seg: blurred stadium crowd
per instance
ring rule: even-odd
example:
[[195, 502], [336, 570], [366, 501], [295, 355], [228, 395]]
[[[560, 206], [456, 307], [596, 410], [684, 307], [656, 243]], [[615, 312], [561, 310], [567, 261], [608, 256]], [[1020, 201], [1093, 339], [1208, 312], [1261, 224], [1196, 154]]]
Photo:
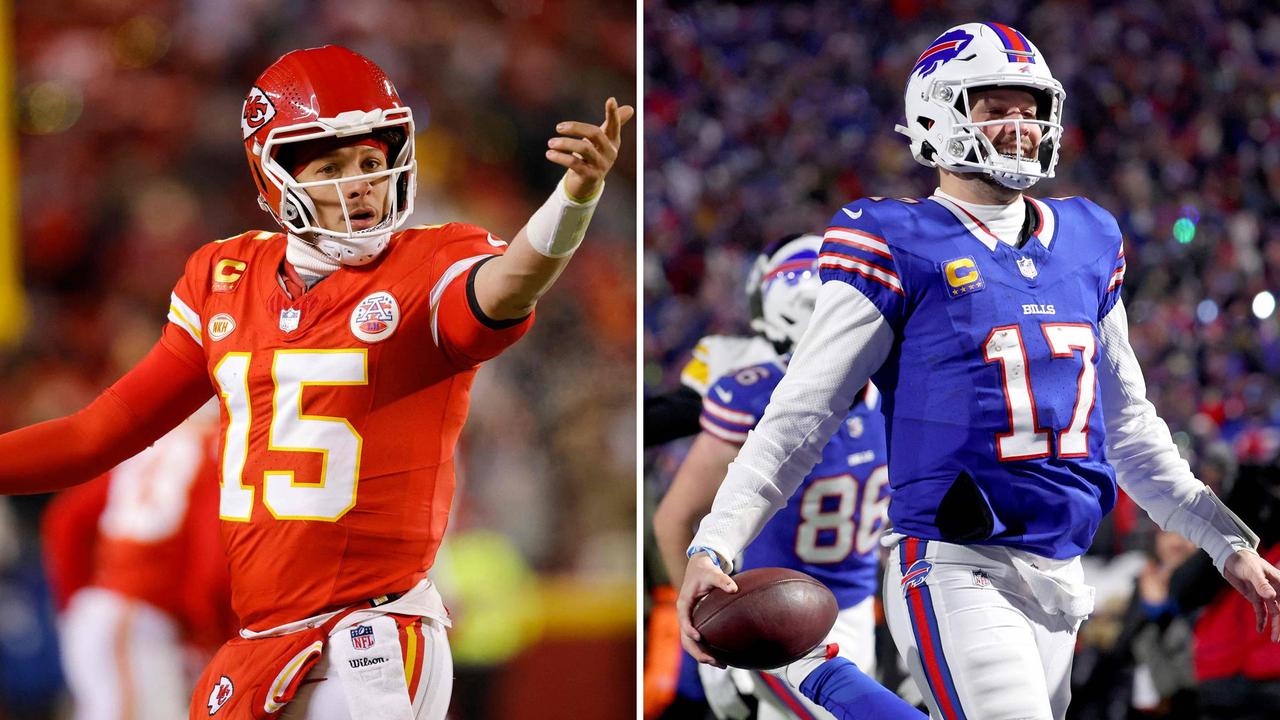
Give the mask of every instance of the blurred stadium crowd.
[[[1126, 237], [1125, 295], [1134, 346], [1147, 376], [1150, 397], [1200, 476], [1224, 494], [1238, 475], [1252, 477], [1260, 490], [1254, 508], [1264, 513], [1280, 490], [1280, 328], [1275, 297], [1280, 287], [1280, 14], [1244, 0], [1138, 0], [1040, 3], [906, 0], [739, 3], [667, 0], [645, 3], [644, 372], [646, 396], [672, 389], [696, 339], [710, 333], [745, 334], [748, 318], [743, 285], [751, 263], [764, 243], [789, 233], [822, 231], [833, 210], [853, 198], [870, 195], [922, 197], [932, 193], [937, 175], [917, 165], [893, 125], [901, 118], [904, 82], [920, 51], [949, 26], [980, 19], [1011, 24], [1035, 41], [1066, 90], [1066, 136], [1056, 178], [1034, 187], [1032, 195], [1088, 197], [1114, 213]], [[1154, 612], [1149, 620], [1166, 646], [1116, 647], [1133, 641], [1142, 629], [1125, 624], [1139, 577], [1158, 601], [1188, 551], [1158, 536], [1142, 512], [1124, 501], [1097, 539], [1088, 568], [1099, 593], [1099, 611], [1083, 632], [1076, 717], [1125, 717], [1125, 711], [1165, 717], [1194, 712], [1195, 702], [1170, 702], [1177, 692], [1195, 694], [1187, 629], [1169, 636], [1169, 617]], [[647, 456], [645, 476], [650, 502], [663, 491], [683, 449], [677, 447]], [[1099, 687], [1092, 658], [1118, 654], [1129, 659]], [[1180, 657], [1175, 683], [1143, 666], [1151, 656]], [[1280, 656], [1271, 655], [1260, 671], [1280, 679]], [[1264, 546], [1280, 539], [1264, 532]]]
[[[21, 190], [19, 239], [28, 313], [25, 335], [0, 353], [0, 428], [21, 426], [77, 410], [136, 361], [158, 337], [171, 289], [187, 256], [202, 244], [252, 228], [277, 229], [257, 206], [237, 122], [244, 96], [257, 73], [288, 50], [331, 43], [345, 44], [381, 63], [416, 116], [419, 165], [418, 211], [410, 224], [467, 221], [511, 238], [562, 174], [542, 154], [558, 120], [600, 121], [607, 96], [635, 103], [635, 5], [577, 0], [494, 0], [478, 3], [345, 2], [73, 0], [59, 3], [17, 3], [9, 30], [13, 41]], [[445, 594], [465, 625], [469, 597], [509, 600], [475, 613], [495, 626], [454, 646], [460, 665], [504, 660], [567, 622], [535, 607], [542, 588], [563, 616], [575, 607], [558, 598], [594, 587], [585, 637], [614, 652], [598, 664], [597, 683], [576, 693], [630, 698], [634, 669], [635, 247], [635, 134], [630, 132], [584, 246], [557, 288], [538, 306], [538, 321], [525, 341], [480, 372], [462, 445], [460, 487], [451, 537], [477, 537], [458, 558], [443, 557]], [[40, 576], [36, 529], [46, 497], [0, 503], [0, 718], [49, 717], [58, 682]], [[567, 689], [574, 678], [561, 677], [538, 689], [545, 698]], [[469, 566], [502, 567], [510, 588]], [[479, 713], [473, 716], [544, 717], [527, 702], [522, 713]]]

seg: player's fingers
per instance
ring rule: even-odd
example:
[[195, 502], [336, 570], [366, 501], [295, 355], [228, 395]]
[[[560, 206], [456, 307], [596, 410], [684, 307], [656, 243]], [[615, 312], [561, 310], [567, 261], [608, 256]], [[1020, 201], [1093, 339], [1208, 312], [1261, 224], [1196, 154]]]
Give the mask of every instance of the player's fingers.
[[569, 169], [578, 170], [586, 169], [586, 163], [582, 158], [571, 153], [566, 153], [554, 150], [548, 150], [545, 154], [546, 158], [552, 162]]
[[701, 640], [700, 635], [693, 626], [691, 622], [691, 617], [689, 608], [690, 604], [683, 597], [677, 603], [677, 616], [681, 634], [695, 640]]
[[548, 140], [548, 147], [565, 153], [575, 153], [582, 157], [587, 163], [598, 167], [602, 165], [601, 151], [589, 141], [574, 138], [558, 137]]
[[718, 587], [728, 593], [735, 593], [738, 591], [738, 587], [731, 577], [722, 573], [716, 580]]
[[603, 127], [588, 123], [573, 121], [563, 121], [556, 126], [556, 131], [563, 135], [583, 138], [602, 150], [612, 147]]
[[603, 131], [606, 137], [611, 141], [618, 137], [621, 128], [618, 115], [618, 104], [615, 97], [611, 97], [606, 100], [605, 107], [605, 120], [602, 126]]
[[694, 641], [686, 635], [682, 635], [681, 640], [682, 646], [689, 655], [699, 662], [721, 668], [725, 667], [722, 663], [718, 662], [715, 658], [708, 654], [700, 643]]
[[620, 107], [618, 111], [619, 123], [619, 135], [614, 138], [615, 142], [620, 141], [620, 133], [621, 127], [626, 125], [635, 115], [635, 107], [628, 105]]

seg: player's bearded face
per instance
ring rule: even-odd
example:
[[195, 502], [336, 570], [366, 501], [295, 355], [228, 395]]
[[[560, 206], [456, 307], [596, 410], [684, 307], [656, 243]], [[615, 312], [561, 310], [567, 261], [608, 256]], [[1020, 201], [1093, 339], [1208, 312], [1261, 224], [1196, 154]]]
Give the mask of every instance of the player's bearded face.
[[[346, 216], [350, 216], [352, 231], [371, 229], [383, 220], [390, 181], [389, 175], [378, 178], [340, 182], [338, 186], [328, 185], [305, 188], [316, 208], [318, 224], [327, 229], [342, 232], [347, 232]], [[354, 177], [383, 170], [387, 167], [386, 155], [380, 149], [363, 145], [354, 145], [334, 149], [308, 162], [306, 166], [295, 174], [295, 179], [303, 183], [321, 180], [339, 180], [346, 177]]]
[[1017, 156], [1020, 144], [1022, 158], [1035, 158], [1042, 136], [1042, 126], [1030, 123], [1018, 124], [1011, 121], [1019, 119], [1036, 120], [1037, 104], [1035, 97], [1027, 91], [1010, 88], [995, 88], [971, 93], [970, 98], [972, 105], [971, 120], [975, 122], [1006, 120], [1011, 122], [984, 126], [979, 128], [992, 142], [998, 152], [1009, 157]]

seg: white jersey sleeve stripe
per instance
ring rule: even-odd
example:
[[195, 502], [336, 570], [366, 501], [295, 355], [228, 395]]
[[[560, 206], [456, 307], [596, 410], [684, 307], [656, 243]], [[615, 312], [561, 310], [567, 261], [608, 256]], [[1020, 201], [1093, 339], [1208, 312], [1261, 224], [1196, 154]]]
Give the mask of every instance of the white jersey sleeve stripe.
[[743, 425], [754, 426], [757, 419], [751, 414], [734, 411], [720, 405], [708, 396], [703, 400], [703, 411], [710, 415], [727, 422]]
[[820, 267], [833, 268], [853, 272], [880, 283], [900, 295], [904, 295], [902, 284], [896, 274], [884, 268], [852, 258], [842, 257], [836, 255], [822, 254], [820, 258]]
[[889, 246], [883, 239], [857, 230], [833, 227], [828, 229], [824, 237], [824, 241], [847, 245], [882, 256], [889, 259], [893, 259]]
[[743, 444], [746, 440], [748, 436], [748, 432], [739, 432], [733, 431], [720, 427], [709, 421], [705, 418], [700, 418], [700, 424], [704, 432], [706, 432], [718, 438], [737, 445]]
[[171, 303], [169, 308], [168, 319], [176, 325], [186, 331], [199, 346], [203, 347], [202, 338], [202, 321], [199, 315], [181, 300], [176, 293], [171, 293]]
[[448, 267], [433, 287], [429, 295], [429, 300], [432, 338], [436, 345], [440, 344], [438, 329], [438, 317], [437, 312], [440, 300], [449, 284], [468, 270], [478, 262], [492, 256], [491, 254], [483, 254], [458, 260]]

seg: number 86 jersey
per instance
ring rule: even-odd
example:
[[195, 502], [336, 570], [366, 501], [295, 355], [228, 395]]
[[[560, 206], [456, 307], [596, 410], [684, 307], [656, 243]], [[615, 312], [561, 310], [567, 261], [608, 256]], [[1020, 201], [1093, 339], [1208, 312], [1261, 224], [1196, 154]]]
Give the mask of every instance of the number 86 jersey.
[[[859, 401], [823, 449], [822, 458], [787, 503], [765, 526], [735, 566], [743, 570], [761, 567], [784, 567], [799, 570], [817, 578], [832, 591], [841, 609], [852, 607], [876, 591], [878, 569], [878, 541], [885, 524], [889, 493], [888, 470], [886, 466], [884, 420], [877, 409], [879, 393], [869, 385], [864, 399]], [[739, 446], [764, 413], [771, 395], [786, 370], [777, 362], [748, 367], [722, 377], [705, 396], [700, 423], [704, 432]]]
[[1115, 504], [1115, 475], [1104, 456], [1104, 431], [1097, 377], [1099, 324], [1118, 300], [1125, 267], [1120, 233], [1112, 216], [1085, 199], [1034, 200], [1026, 198], [1025, 242], [1018, 248], [998, 240], [980, 221], [944, 197], [922, 200], [858, 200], [837, 213], [826, 233], [819, 263], [823, 281], [850, 283], [876, 305], [894, 332], [893, 348], [873, 379], [884, 395], [893, 496], [890, 515], [895, 531], [925, 539], [1010, 546], [1056, 559], [1075, 557], [1088, 549], [1101, 517]]
[[506, 247], [476, 226], [451, 224], [395, 232], [382, 256], [366, 266], [341, 268], [296, 298], [286, 292], [280, 276], [287, 240], [279, 233], [252, 232], [204, 246], [193, 254], [173, 292], [163, 342], [180, 356], [206, 369], [221, 403], [220, 516], [230, 567], [234, 608], [246, 628], [262, 630], [412, 587], [429, 569], [446, 526], [454, 487], [453, 451], [467, 413], [470, 387], [479, 363], [497, 354], [527, 331], [531, 320], [495, 322], [482, 315], [470, 286], [474, 270]]

